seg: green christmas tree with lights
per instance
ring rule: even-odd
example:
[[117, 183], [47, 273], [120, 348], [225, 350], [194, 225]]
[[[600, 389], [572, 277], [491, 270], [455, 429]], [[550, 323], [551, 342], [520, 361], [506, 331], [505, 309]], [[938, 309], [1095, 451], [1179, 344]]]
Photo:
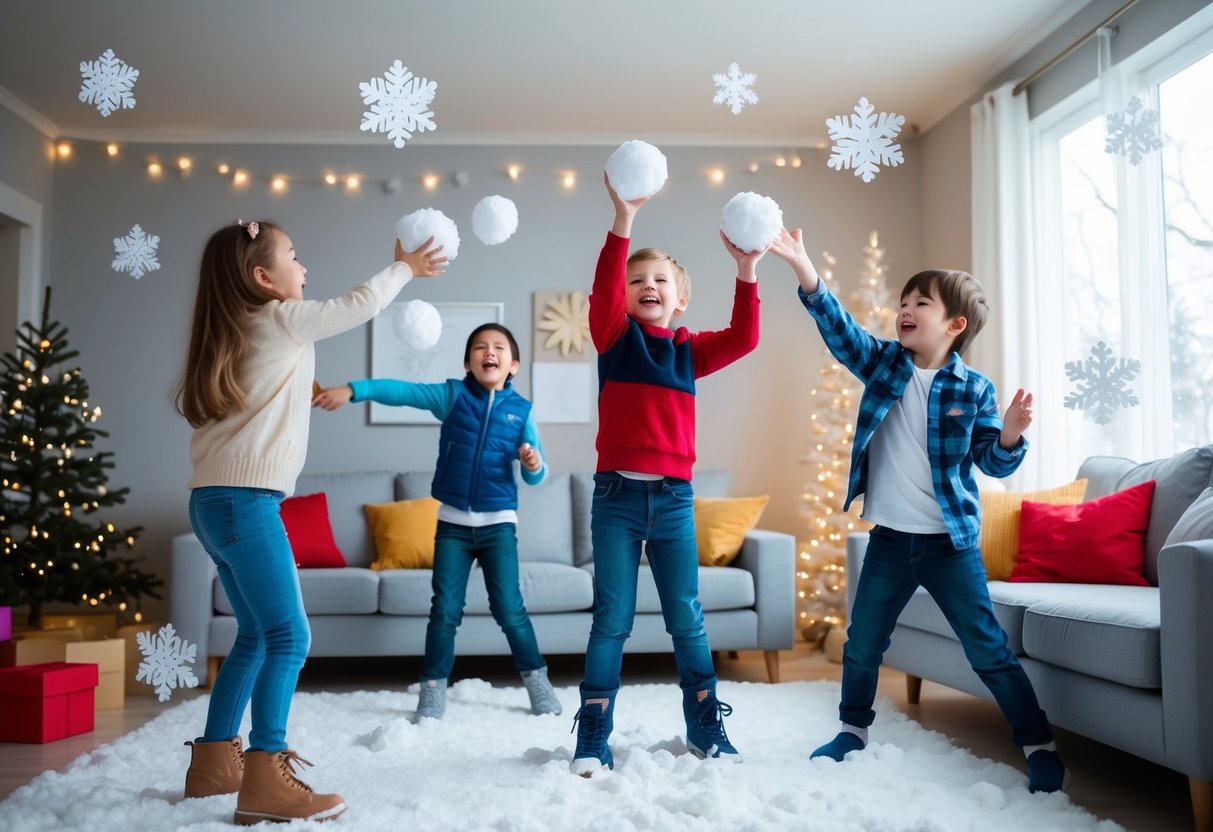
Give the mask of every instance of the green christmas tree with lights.
[[44, 603], [58, 602], [133, 613], [143, 596], [160, 597], [156, 590], [164, 581], [137, 568], [135, 559], [116, 556], [117, 549], [131, 550], [141, 527], [120, 528], [103, 517], [104, 509], [124, 503], [129, 488], [108, 488], [106, 470], [113, 468], [112, 453], [94, 451], [94, 441], [109, 434], [96, 427], [102, 409], [89, 403], [89, 388], [79, 368], [67, 364], [80, 353], [67, 347], [67, 329], [49, 317], [51, 290], [47, 287], [40, 326], [27, 322], [17, 332], [16, 351], [2, 355], [3, 375], [0, 379], [0, 534], [4, 543], [0, 559], [0, 606], [29, 606], [31, 626], [40, 626]]

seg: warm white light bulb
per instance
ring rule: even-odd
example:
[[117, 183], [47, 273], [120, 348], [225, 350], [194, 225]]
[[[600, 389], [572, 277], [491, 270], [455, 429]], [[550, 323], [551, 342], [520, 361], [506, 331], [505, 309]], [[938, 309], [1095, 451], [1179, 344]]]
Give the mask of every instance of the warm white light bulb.
[[119, 152], [119, 144], [112, 142], [107, 145], [107, 154], [111, 157], [117, 156]]
[[576, 182], [575, 174], [571, 171], [565, 173], [562, 178], [562, 184], [567, 189], [571, 189], [575, 186]]
[[148, 165], [147, 171], [150, 176], [155, 177], [159, 177], [163, 172], [162, 165], [157, 161], [152, 160]]
[[357, 175], [350, 175], [346, 177], [345, 183], [347, 191], [356, 191], [360, 188], [361, 180]]
[[271, 181], [271, 189], [276, 193], [282, 193], [286, 191], [287, 187], [287, 181], [285, 177], [280, 175], [275, 175]]
[[242, 187], [247, 185], [249, 177], [246, 171], [237, 169], [233, 175], [233, 184], [237, 187]]
[[434, 191], [439, 183], [439, 178], [437, 175], [430, 173], [426, 173], [422, 178], [423, 187], [428, 191]]
[[512, 164], [508, 166], [507, 171], [509, 178], [514, 181], [518, 181], [520, 174], [520, 167], [516, 164]]

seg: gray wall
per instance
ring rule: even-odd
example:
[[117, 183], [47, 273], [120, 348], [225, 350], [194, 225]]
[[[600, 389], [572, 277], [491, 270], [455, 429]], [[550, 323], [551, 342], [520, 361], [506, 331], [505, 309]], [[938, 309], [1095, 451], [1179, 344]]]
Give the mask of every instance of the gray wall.
[[[43, 206], [43, 217], [47, 217], [52, 185], [52, 166], [49, 140], [27, 122], [4, 107], [0, 107], [0, 184]], [[4, 201], [0, 199], [0, 353], [11, 351], [15, 345], [14, 330], [23, 319], [18, 310], [18, 269], [20, 224], [5, 213]]]
[[[56, 166], [50, 264], [57, 317], [69, 326], [96, 404], [103, 406], [107, 448], [116, 452], [112, 483], [131, 487], [130, 502], [118, 512], [123, 522], [147, 526], [136, 551], [164, 572], [170, 536], [187, 530], [188, 429], [167, 400], [184, 353], [201, 246], [212, 229], [239, 218], [274, 218], [284, 226], [309, 270], [307, 296], [324, 297], [343, 292], [390, 262], [394, 220], [416, 207], [439, 207], [461, 226], [460, 254], [444, 277], [410, 283], [400, 297], [433, 301], [476, 300], [505, 302], [505, 322], [518, 335], [525, 355], [518, 387], [528, 395], [532, 292], [588, 289], [600, 246], [614, 216], [599, 173], [610, 147], [335, 147], [293, 146], [126, 147], [119, 160], [108, 160], [100, 146], [81, 144], [70, 163]], [[722, 206], [738, 190], [755, 190], [779, 201], [789, 225], [803, 225], [811, 254], [826, 248], [840, 260], [836, 270], [843, 294], [854, 288], [868, 232], [879, 229], [896, 284], [923, 265], [919, 144], [905, 144], [906, 165], [882, 171], [872, 184], [826, 168], [824, 151], [804, 151], [801, 169], [772, 167], [775, 150], [665, 147], [672, 173], [665, 190], [641, 211], [634, 230], [634, 244], [664, 247], [687, 266], [695, 293], [683, 323], [694, 330], [728, 324], [735, 269], [717, 234]], [[700, 382], [698, 400], [699, 467], [731, 470], [734, 494], [771, 494], [763, 525], [792, 533], [804, 532], [797, 510], [807, 470], [794, 462], [806, 445], [808, 389], [818, 377], [824, 348], [795, 294], [795, 281], [787, 265], [770, 255], [760, 265], [763, 333], [760, 348], [742, 362]], [[314, 412], [308, 470], [429, 469], [436, 459], [436, 426], [368, 426], [365, 404], [331, 414]], [[391, 196], [369, 181], [357, 198], [315, 182], [294, 184], [285, 196], [272, 196], [262, 181], [239, 193], [212, 171], [219, 160], [260, 173], [317, 178], [324, 169], [360, 172], [371, 180], [402, 176], [405, 187]], [[369, 328], [362, 328], [317, 344], [318, 378], [327, 385], [369, 374]], [[485, 247], [471, 235], [469, 213], [481, 196], [498, 192], [516, 201], [521, 217], [518, 234], [501, 246]], [[540, 425], [551, 464], [555, 470], [592, 470], [596, 425]], [[110, 270], [113, 240], [136, 223], [160, 237], [160, 269], [137, 280]], [[196, 161], [192, 176], [148, 180], [144, 159], [153, 154], [168, 162], [184, 152]], [[457, 169], [468, 173], [469, 184], [458, 189], [447, 180], [432, 194], [423, 191], [417, 177], [427, 171], [449, 174]], [[722, 186], [709, 185], [704, 173], [712, 164], [743, 172], [751, 161], [763, 163], [759, 173], [733, 172]], [[547, 172], [570, 168], [580, 175], [575, 191], [567, 192]], [[529, 171], [515, 184], [501, 173], [510, 161]]]

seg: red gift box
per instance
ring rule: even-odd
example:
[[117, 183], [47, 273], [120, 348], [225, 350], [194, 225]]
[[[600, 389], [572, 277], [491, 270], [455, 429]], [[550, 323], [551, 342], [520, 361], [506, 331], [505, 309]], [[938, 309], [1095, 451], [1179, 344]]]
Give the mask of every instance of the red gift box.
[[0, 669], [0, 742], [45, 743], [92, 731], [94, 727], [94, 690], [99, 680], [98, 667], [94, 664], [51, 662], [42, 664], [20, 666]]

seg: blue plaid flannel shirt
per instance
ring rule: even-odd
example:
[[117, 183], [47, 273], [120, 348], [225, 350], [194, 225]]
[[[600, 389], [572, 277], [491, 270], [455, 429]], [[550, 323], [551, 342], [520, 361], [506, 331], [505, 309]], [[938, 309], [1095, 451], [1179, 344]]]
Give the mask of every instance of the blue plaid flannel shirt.
[[[936, 376], [929, 394], [927, 440], [934, 490], [953, 544], [960, 550], [978, 545], [981, 522], [978, 488], [972, 474], [973, 464], [992, 477], [1007, 477], [1021, 465], [1028, 442], [1021, 437], [1018, 446], [1008, 451], [997, 444], [1002, 427], [993, 382], [967, 366], [955, 352]], [[901, 399], [914, 368], [912, 355], [896, 340], [875, 338], [855, 322], [821, 280], [815, 293], [809, 294], [798, 288], [800, 299], [816, 323], [830, 352], [864, 384], [853, 441], [849, 482], [844, 512], [858, 494], [865, 493], [868, 474], [867, 448], [875, 432], [895, 401]]]

